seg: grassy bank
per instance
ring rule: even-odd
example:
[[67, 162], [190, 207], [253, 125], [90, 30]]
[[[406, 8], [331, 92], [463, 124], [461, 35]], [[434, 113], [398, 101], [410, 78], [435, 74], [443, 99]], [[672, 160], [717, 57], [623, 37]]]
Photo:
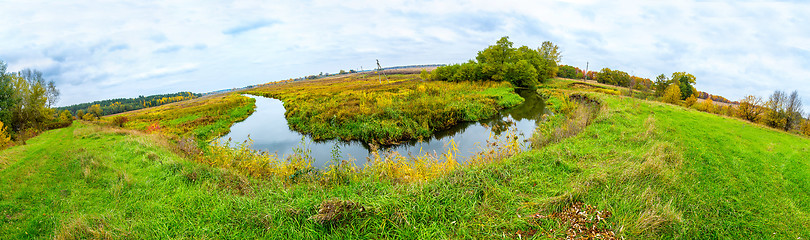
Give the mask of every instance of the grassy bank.
[[[69, 238], [73, 236], [124, 238], [377, 238], [563, 238], [570, 226], [562, 216], [581, 201], [598, 227], [629, 239], [668, 238], [703, 238], [808, 239], [810, 221], [810, 174], [807, 160], [810, 140], [736, 120], [660, 103], [593, 93], [585, 94], [602, 102], [597, 116], [576, 135], [552, 141], [543, 148], [483, 164], [464, 165], [410, 184], [370, 170], [346, 172], [342, 181], [318, 181], [333, 175], [323, 172], [308, 173], [309, 180], [284, 181], [217, 169], [176, 156], [176, 146], [162, 137], [82, 124], [41, 134], [26, 145], [3, 150], [0, 165], [0, 238]], [[546, 134], [571, 127], [577, 121], [555, 121]], [[597, 214], [605, 220], [594, 220]]]
[[427, 138], [435, 131], [442, 130], [463, 121], [473, 121], [487, 118], [495, 114], [499, 109], [511, 107], [521, 103], [523, 99], [514, 92], [512, 86], [507, 83], [485, 82], [470, 82], [452, 83], [436, 81], [422, 81], [415, 75], [390, 75], [380, 81], [375, 75], [355, 75], [298, 82], [287, 84], [267, 86], [246, 92], [251, 94], [276, 98], [284, 102], [287, 120], [292, 128], [298, 131], [310, 134], [316, 139], [325, 139], [340, 138], [347, 140], [358, 140], [388, 144], [404, 140]]
[[225, 134], [230, 131], [230, 126], [234, 123], [245, 119], [254, 111], [255, 105], [254, 99], [236, 94], [219, 94], [155, 107], [128, 112], [113, 116], [104, 117], [104, 121], [111, 121], [116, 117], [123, 117], [128, 120], [123, 127], [146, 132], [159, 132], [170, 136], [183, 137], [192, 136], [199, 140], [206, 141]]

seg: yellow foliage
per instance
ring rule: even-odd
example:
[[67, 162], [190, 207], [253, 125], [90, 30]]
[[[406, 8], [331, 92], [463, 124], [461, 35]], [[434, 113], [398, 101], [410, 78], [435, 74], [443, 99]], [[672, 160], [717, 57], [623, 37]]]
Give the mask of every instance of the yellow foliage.
[[715, 107], [711, 98], [708, 98], [701, 104], [700, 109], [702, 111], [708, 112], [710, 113], [714, 113], [715, 111]]
[[95, 116], [94, 114], [90, 113], [86, 113], [83, 117], [82, 115], [82, 119], [86, 121], [90, 121], [94, 120]]
[[810, 120], [808, 120], [804, 119], [802, 124], [800, 128], [801, 132], [805, 135], [810, 136]]
[[694, 105], [697, 100], [695, 96], [696, 95], [690, 95], [685, 101], [683, 106], [688, 108]]
[[11, 143], [10, 136], [9, 136], [6, 134], [7, 130], [7, 126], [6, 128], [1, 120], [0, 123], [0, 150]]
[[680, 88], [676, 85], [678, 84], [671, 84], [666, 90], [663, 98], [662, 101], [668, 103], [672, 104], [676, 104], [680, 101], [681, 93]]

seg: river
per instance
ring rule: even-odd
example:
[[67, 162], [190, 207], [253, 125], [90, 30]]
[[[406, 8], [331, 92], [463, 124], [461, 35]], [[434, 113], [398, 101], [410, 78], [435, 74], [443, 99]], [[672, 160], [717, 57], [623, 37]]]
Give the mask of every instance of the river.
[[[285, 110], [280, 100], [257, 96], [245, 95], [256, 99], [256, 111], [244, 121], [234, 124], [227, 135], [222, 137], [221, 140], [231, 139], [234, 143], [241, 143], [249, 138], [254, 141], [250, 148], [271, 153], [276, 153], [282, 158], [293, 153], [293, 148], [302, 144], [311, 151], [311, 156], [316, 160], [312, 165], [320, 169], [332, 158], [333, 150], [337, 148], [342, 159], [356, 159], [356, 164], [362, 166], [370, 155], [370, 145], [359, 141], [345, 141], [339, 140], [313, 141], [309, 136], [290, 129], [284, 116]], [[420, 141], [410, 141], [397, 145], [381, 147], [382, 149], [395, 151], [404, 156], [411, 154], [415, 155], [421, 152], [440, 153], [446, 153], [451, 140], [455, 143], [458, 157], [466, 158], [476, 153], [482, 149], [482, 145], [496, 135], [502, 140], [505, 134], [504, 130], [508, 127], [517, 131], [519, 139], [524, 140], [530, 137], [534, 130], [547, 112], [544, 101], [535, 91], [527, 90], [517, 90], [518, 94], [526, 100], [522, 104], [509, 109], [503, 110], [497, 115], [485, 120], [474, 122], [462, 122], [449, 129], [436, 132], [431, 138]]]

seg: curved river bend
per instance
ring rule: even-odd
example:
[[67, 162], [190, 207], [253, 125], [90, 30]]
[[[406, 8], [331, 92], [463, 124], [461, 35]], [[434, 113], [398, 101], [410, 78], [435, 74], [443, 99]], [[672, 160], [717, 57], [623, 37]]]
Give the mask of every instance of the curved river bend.
[[[234, 124], [227, 135], [222, 137], [220, 141], [230, 139], [235, 143], [241, 143], [249, 138], [253, 140], [252, 149], [273, 153], [277, 153], [281, 159], [293, 153], [293, 148], [305, 142], [306, 148], [311, 149], [311, 156], [316, 160], [312, 165], [321, 169], [332, 157], [332, 152], [337, 144], [342, 159], [355, 158], [357, 166], [362, 166], [370, 155], [370, 149], [369, 145], [359, 141], [346, 141], [338, 140], [314, 141], [308, 136], [290, 129], [284, 116], [285, 110], [281, 101], [276, 99], [246, 95], [256, 99], [256, 111], [244, 121]], [[397, 145], [384, 147], [380, 150], [390, 150], [395, 151], [404, 156], [420, 154], [420, 151], [434, 153], [446, 153], [451, 139], [456, 145], [457, 155], [464, 159], [480, 151], [483, 144], [496, 135], [501, 139], [505, 139], [505, 127], [514, 124], [513, 128], [519, 132], [518, 137], [522, 140], [529, 138], [546, 113], [544, 100], [534, 91], [528, 90], [519, 90], [516, 92], [526, 100], [521, 105], [502, 111], [492, 118], [476, 122], [462, 122], [449, 129], [437, 132], [428, 140], [407, 142]]]

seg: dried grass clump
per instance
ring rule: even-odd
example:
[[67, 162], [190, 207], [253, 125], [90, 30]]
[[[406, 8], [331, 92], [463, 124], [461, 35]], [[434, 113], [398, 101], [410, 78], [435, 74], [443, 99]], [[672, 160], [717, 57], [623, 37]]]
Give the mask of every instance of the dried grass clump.
[[357, 203], [346, 200], [337, 200], [335, 199], [323, 201], [318, 207], [319, 209], [317, 214], [307, 218], [320, 224], [329, 225], [344, 223], [361, 216], [367, 212], [365, 207]]

